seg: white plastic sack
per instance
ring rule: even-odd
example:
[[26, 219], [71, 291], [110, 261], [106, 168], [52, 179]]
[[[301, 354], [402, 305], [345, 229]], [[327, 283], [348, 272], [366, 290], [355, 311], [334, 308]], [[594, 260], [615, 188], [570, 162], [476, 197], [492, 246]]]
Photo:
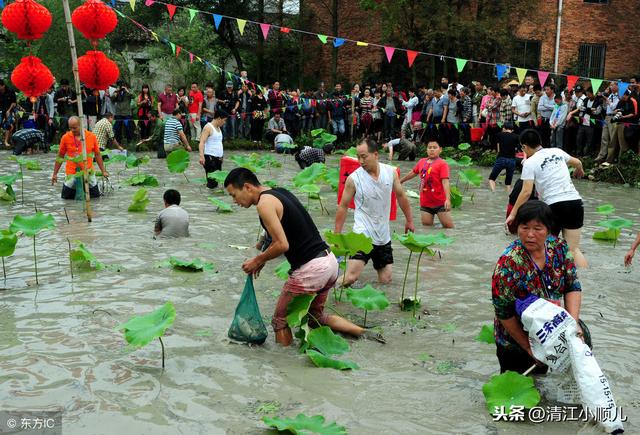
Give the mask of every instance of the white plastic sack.
[[577, 323], [566, 310], [546, 300], [530, 294], [526, 299], [516, 301], [516, 309], [519, 314], [524, 328], [528, 333], [532, 351], [536, 359], [548, 365], [550, 371], [560, 373], [570, 367], [579, 390], [582, 404], [585, 411], [609, 433], [623, 433], [623, 426], [608, 381], [599, 366], [591, 350], [577, 335]]

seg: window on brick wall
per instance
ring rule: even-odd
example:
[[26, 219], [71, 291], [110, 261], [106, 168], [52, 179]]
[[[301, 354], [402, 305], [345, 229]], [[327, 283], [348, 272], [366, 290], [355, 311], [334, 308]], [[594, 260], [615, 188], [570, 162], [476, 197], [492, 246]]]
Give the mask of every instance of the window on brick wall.
[[519, 67], [523, 67], [529, 69], [538, 69], [540, 65], [541, 42], [536, 40], [515, 40], [515, 49], [512, 58], [512, 65]]
[[578, 74], [585, 77], [603, 77], [604, 75], [606, 48], [606, 44], [588, 44], [582, 43], [579, 48], [578, 61]]
[[607, 0], [582, 0], [585, 2], [583, 3], [600, 4], [607, 4], [610, 2]]

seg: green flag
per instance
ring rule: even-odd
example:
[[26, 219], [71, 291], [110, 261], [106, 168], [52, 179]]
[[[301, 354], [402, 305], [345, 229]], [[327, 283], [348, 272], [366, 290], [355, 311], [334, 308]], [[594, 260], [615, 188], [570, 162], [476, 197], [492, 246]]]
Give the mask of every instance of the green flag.
[[326, 44], [327, 42], [327, 36], [325, 35], [318, 34], [317, 36], [323, 44]]
[[460, 73], [464, 68], [466, 66], [467, 60], [465, 59], [456, 58], [457, 72]]
[[193, 9], [189, 8], [188, 9], [190, 17], [190, 25], [197, 12], [197, 11]]
[[598, 79], [590, 78], [591, 84], [593, 91], [594, 94], [596, 94], [601, 86], [603, 81], [602, 79]]
[[174, 43], [170, 42], [169, 43], [170, 45], [173, 53], [175, 56], [176, 49], [176, 45]]

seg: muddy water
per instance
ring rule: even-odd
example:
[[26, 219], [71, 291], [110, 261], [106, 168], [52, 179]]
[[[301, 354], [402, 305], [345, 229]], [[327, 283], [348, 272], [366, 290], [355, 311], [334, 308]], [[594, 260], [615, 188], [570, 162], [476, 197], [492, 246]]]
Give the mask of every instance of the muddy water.
[[[16, 253], [6, 260], [8, 278], [0, 297], [0, 409], [64, 410], [64, 433], [244, 434], [265, 432], [259, 408], [267, 404], [286, 416], [322, 414], [356, 434], [493, 433], [550, 434], [601, 433], [591, 425], [577, 422], [517, 423], [494, 422], [486, 413], [481, 387], [498, 369], [493, 346], [474, 341], [482, 325], [491, 323], [490, 278], [496, 259], [511, 239], [501, 231], [507, 194], [475, 188], [474, 205], [468, 200], [453, 214], [457, 228], [448, 232], [457, 242], [442, 250], [442, 258], [422, 259], [419, 293], [428, 311], [416, 321], [393, 305], [387, 311], [370, 313], [367, 320], [383, 328], [389, 344], [353, 340], [348, 357], [361, 366], [360, 371], [344, 372], [315, 368], [303, 354], [274, 345], [272, 332], [264, 346], [252, 347], [229, 343], [226, 333], [245, 280], [239, 265], [255, 251], [228, 246], [251, 247], [259, 229], [255, 209], [235, 209], [232, 214], [216, 214], [204, 188], [166, 170], [165, 162], [154, 159], [142, 170], [158, 176], [162, 186], [150, 189], [151, 203], [146, 213], [126, 212], [135, 188], [118, 183], [136, 171], [121, 172], [121, 162], [111, 167], [113, 190], [92, 204], [95, 216], [91, 224], [86, 223], [81, 202], [59, 200], [59, 186], [49, 186], [53, 155], [36, 156], [45, 170], [25, 174], [25, 204], [0, 205], [0, 227], [6, 227], [15, 214], [31, 214], [35, 207], [55, 216], [57, 228], [37, 235], [40, 286], [34, 285], [32, 240], [21, 238]], [[582, 316], [591, 328], [599, 362], [609, 377], [615, 397], [629, 419], [628, 433], [636, 433], [640, 416], [640, 392], [637, 338], [640, 334], [636, 302], [640, 270], [624, 270], [621, 261], [633, 238], [627, 229], [616, 247], [590, 240], [598, 218], [593, 211], [597, 205], [611, 201], [618, 210], [615, 215], [639, 222], [640, 191], [624, 187], [578, 182], [587, 210], [583, 250], [592, 267], [579, 273], [584, 290]], [[162, 373], [158, 341], [131, 353], [114, 327], [135, 314], [148, 313], [170, 299], [175, 305], [178, 317], [166, 336], [167, 368]], [[162, 192], [169, 187], [179, 189], [191, 218], [191, 238], [175, 241], [152, 240], [153, 220], [162, 207]], [[99, 272], [79, 271], [71, 278], [67, 254], [67, 240], [81, 240], [109, 269]], [[272, 273], [278, 259], [267, 265], [255, 285], [263, 316], [270, 318], [281, 283]], [[218, 273], [190, 274], [157, 267], [171, 255], [215, 262]], [[394, 284], [378, 286], [394, 301], [398, 299], [407, 255], [402, 246], [394, 243]], [[311, 212], [320, 229], [332, 228], [336, 195], [325, 186], [322, 192], [332, 216], [323, 215], [312, 201]], [[286, 186], [296, 171], [295, 162], [289, 158], [283, 168], [261, 172], [260, 179], [273, 179]], [[343, 301], [335, 308], [358, 322], [363, 314]], [[16, 168], [4, 151], [0, 157], [0, 174]], [[192, 163], [186, 174], [191, 179], [204, 176], [199, 166]], [[370, 265], [361, 281], [372, 282], [376, 277]], [[415, 270], [412, 266], [407, 287], [413, 288]], [[399, 219], [392, 228], [401, 232], [405, 220]], [[407, 187], [418, 190], [416, 178]], [[223, 168], [230, 169], [234, 164], [228, 159]], [[330, 158], [329, 165], [337, 165], [337, 157]], [[417, 220], [417, 200], [412, 200]], [[411, 165], [400, 164], [404, 173]], [[68, 224], [62, 207], [67, 207]]]

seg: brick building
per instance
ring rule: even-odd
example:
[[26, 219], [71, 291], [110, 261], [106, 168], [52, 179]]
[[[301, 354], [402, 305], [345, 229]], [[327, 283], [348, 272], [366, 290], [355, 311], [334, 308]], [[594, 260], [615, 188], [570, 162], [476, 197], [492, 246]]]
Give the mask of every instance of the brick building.
[[[640, 73], [640, 32], [636, 27], [640, 19], [640, 3], [634, 1], [614, 0], [562, 0], [558, 72], [574, 74], [585, 77], [612, 79], [625, 79], [632, 75]], [[553, 71], [555, 57], [556, 33], [560, 0], [533, 0], [530, 9], [537, 23], [528, 25], [526, 17], [514, 19], [515, 26], [516, 48], [512, 56], [503, 61], [514, 66]], [[338, 0], [340, 21], [337, 35], [368, 42], [382, 43], [380, 17], [369, 11], [363, 11], [350, 2]], [[338, 49], [338, 79], [359, 81], [366, 70], [378, 71], [384, 58], [383, 50], [371, 47], [361, 47], [349, 42]], [[331, 35], [331, 14], [322, 0], [306, 0], [313, 18], [311, 31]], [[320, 54], [308, 65], [308, 71], [329, 82], [331, 67], [331, 45], [318, 46]], [[474, 0], [471, 0], [469, 18], [473, 18]], [[394, 60], [398, 56], [404, 57], [404, 53], [395, 53]]]

